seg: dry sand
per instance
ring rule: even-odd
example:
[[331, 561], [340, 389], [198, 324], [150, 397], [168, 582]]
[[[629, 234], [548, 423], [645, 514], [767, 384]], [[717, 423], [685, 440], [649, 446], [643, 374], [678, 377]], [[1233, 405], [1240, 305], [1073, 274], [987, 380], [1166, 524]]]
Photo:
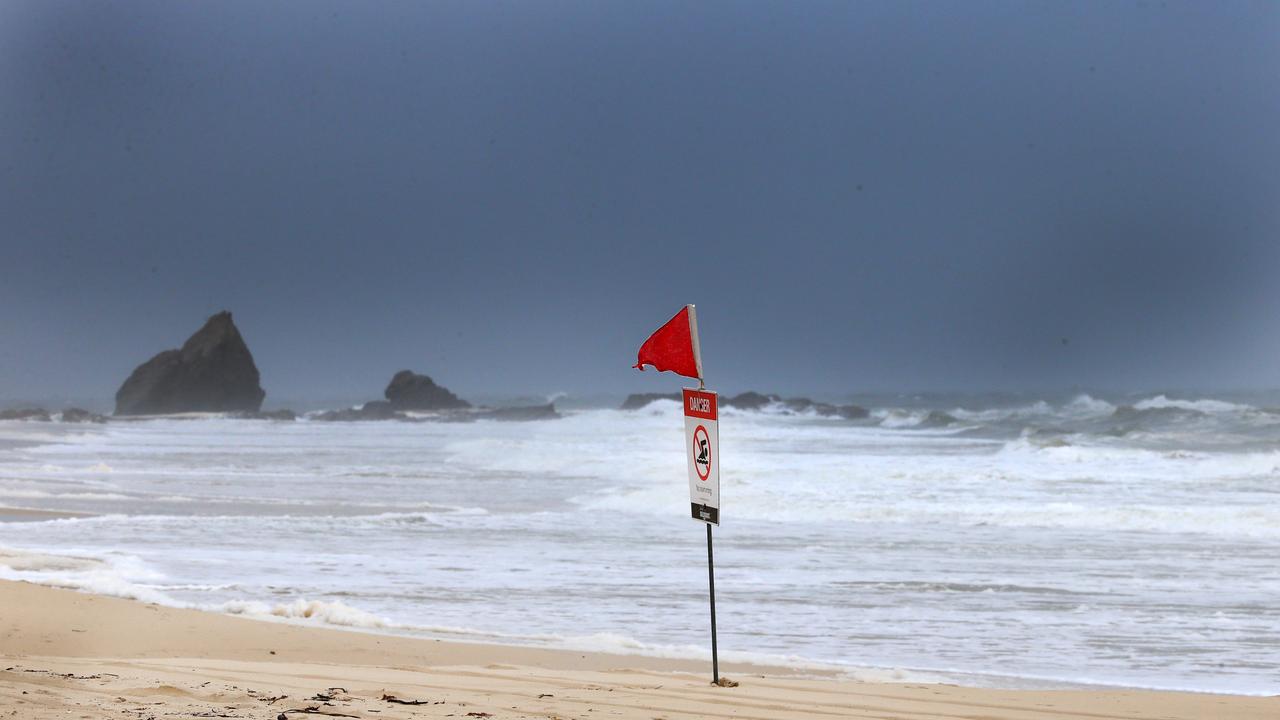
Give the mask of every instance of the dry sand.
[[722, 718], [985, 718], [1041, 720], [1049, 718], [1155, 718], [1280, 719], [1280, 699], [1123, 690], [1009, 691], [938, 685], [861, 683], [835, 678], [801, 678], [779, 668], [729, 666], [726, 673], [742, 683], [738, 688], [711, 687], [704, 664], [651, 658], [456, 643], [313, 628], [176, 609], [20, 583], [0, 582], [0, 718], [118, 718], [129, 720], [176, 718], [250, 718], [295, 720], [319, 716], [373, 718]]

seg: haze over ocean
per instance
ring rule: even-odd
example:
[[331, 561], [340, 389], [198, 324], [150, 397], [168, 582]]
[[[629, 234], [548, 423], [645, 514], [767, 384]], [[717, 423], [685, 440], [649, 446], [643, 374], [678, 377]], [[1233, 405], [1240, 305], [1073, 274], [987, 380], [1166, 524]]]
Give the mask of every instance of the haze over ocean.
[[1280, 223], [1280, 91], [1280, 9], [1272, 2], [1005, 3], [811, 2], [783, 7], [715, 2], [376, 5], [342, 2], [96, 3], [15, 1], [0, 8], [0, 399], [107, 399], [135, 364], [177, 342], [218, 309], [232, 309], [262, 369], [269, 403], [373, 397], [394, 370], [413, 366], [465, 395], [665, 390], [670, 381], [626, 370], [639, 338], [686, 301], [700, 305], [709, 376], [722, 388], [817, 393], [918, 389], [1275, 387], [1280, 380], [1274, 315]]

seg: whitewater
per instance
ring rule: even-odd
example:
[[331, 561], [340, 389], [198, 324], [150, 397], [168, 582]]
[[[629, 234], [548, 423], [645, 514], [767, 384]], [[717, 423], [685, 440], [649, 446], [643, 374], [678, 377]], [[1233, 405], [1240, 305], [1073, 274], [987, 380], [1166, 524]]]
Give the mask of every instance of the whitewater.
[[[850, 421], [773, 408], [721, 411], [722, 525], [715, 532], [721, 657], [845, 671], [855, 677], [1016, 686], [1082, 683], [1258, 694], [1280, 693], [1280, 417], [1263, 398], [1154, 395], [1115, 397], [1082, 394], [1057, 397], [898, 396], [864, 399], [870, 417]], [[0, 421], [0, 531], [0, 576], [171, 605], [400, 634], [666, 656], [709, 657], [704, 530], [689, 517], [681, 409], [675, 401], [659, 400], [641, 409], [577, 408], [558, 420], [530, 422], [278, 422], [214, 417], [150, 419], [93, 425]], [[5, 507], [61, 512], [57, 517], [5, 515]]]

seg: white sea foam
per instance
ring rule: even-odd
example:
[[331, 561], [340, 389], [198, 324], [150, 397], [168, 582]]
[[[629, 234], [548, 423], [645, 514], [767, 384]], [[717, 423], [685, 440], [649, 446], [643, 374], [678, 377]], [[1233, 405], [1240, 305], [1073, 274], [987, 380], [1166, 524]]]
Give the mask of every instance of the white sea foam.
[[1030, 405], [1010, 408], [994, 408], [979, 410], [973, 410], [962, 408], [955, 408], [948, 411], [950, 415], [962, 420], [985, 423], [1010, 420], [1016, 418], [1027, 418], [1047, 415], [1054, 412], [1054, 408], [1048, 403], [1044, 401], [1038, 401]]
[[1139, 410], [1173, 408], [1208, 413], [1239, 412], [1253, 410], [1252, 406], [1211, 399], [1189, 400], [1171, 399], [1162, 394], [1133, 403], [1134, 407]]
[[237, 585], [156, 585], [165, 578], [136, 557], [126, 556], [91, 557], [32, 552], [0, 548], [0, 579], [23, 581], [182, 608], [190, 608], [267, 618], [310, 620], [329, 625], [371, 629], [392, 626], [391, 621], [337, 601], [298, 599], [282, 603], [269, 603], [254, 601], [230, 601], [213, 605], [184, 602], [172, 596], [170, 592], [219, 592], [237, 588]]
[[897, 428], [914, 427], [923, 422], [928, 413], [923, 410], [908, 410], [896, 409], [877, 409], [870, 415], [879, 421], [880, 426], [887, 428]]
[[234, 614], [246, 615], [262, 618], [281, 618], [293, 620], [312, 620], [325, 624], [345, 627], [371, 629], [385, 628], [393, 625], [390, 620], [355, 608], [338, 601], [325, 601], [301, 599], [296, 599], [290, 602], [273, 604], [251, 601], [233, 601], [201, 608]]
[[[896, 668], [857, 667], [834, 662], [824, 662], [793, 655], [728, 650], [719, 658], [725, 662], [843, 674], [850, 679], [867, 682], [916, 682], [920, 683], [941, 682], [946, 678], [935, 673]], [[666, 645], [643, 642], [633, 637], [616, 633], [598, 633], [594, 635], [553, 638], [549, 644], [560, 649], [621, 655], [634, 655], [686, 660], [711, 660], [710, 648], [701, 644], [686, 644]]]
[[[1280, 508], [1224, 505], [1189, 508], [1178, 505], [1133, 504], [1104, 506], [1092, 503], [1054, 502], [957, 502], [945, 504], [848, 500], [824, 504], [785, 504], [773, 493], [754, 493], [735, 498], [733, 509], [740, 519], [780, 523], [837, 522], [919, 526], [1037, 528], [1110, 531], [1136, 531], [1216, 536], [1226, 538], [1280, 538]], [[669, 515], [680, 508], [681, 503], [671, 500], [660, 490], [647, 489], [582, 501], [591, 511], [625, 513], [643, 507], [653, 516]]]
[[1109, 415], [1115, 411], [1115, 405], [1107, 401], [1095, 398], [1087, 394], [1082, 394], [1075, 397], [1064, 407], [1064, 411], [1072, 414], [1102, 416]]
[[45, 585], [161, 604], [177, 605], [172, 598], [139, 582], [156, 578], [155, 573], [147, 569], [136, 557], [124, 556], [89, 557], [46, 553], [31, 553], [10, 550], [0, 552], [0, 579], [32, 582]]
[[39, 573], [46, 572], [90, 571], [100, 568], [103, 564], [102, 561], [94, 558], [41, 553], [0, 547], [0, 570], [6, 569], [11, 572]]

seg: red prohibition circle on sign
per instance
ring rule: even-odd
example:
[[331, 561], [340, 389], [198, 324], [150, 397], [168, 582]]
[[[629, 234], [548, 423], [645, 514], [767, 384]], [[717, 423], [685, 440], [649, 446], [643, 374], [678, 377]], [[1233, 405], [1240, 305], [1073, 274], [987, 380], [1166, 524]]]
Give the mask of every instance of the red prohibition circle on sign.
[[708, 481], [712, 460], [708, 433], [704, 425], [698, 425], [693, 433], [692, 452], [695, 471], [701, 481]]

